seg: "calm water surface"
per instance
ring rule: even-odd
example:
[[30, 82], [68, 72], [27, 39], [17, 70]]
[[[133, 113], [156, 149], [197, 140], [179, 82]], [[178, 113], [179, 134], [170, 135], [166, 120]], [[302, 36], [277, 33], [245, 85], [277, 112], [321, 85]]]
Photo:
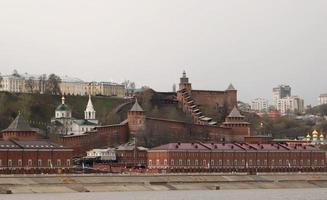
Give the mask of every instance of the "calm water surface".
[[124, 199], [137, 200], [210, 200], [248, 200], [327, 200], [327, 189], [264, 189], [258, 190], [254, 189], [252, 190], [231, 190], [209, 191], [167, 191], [135, 192], [117, 192], [95, 193], [80, 193], [48, 194], [22, 194], [4, 195], [0, 195], [0, 200], [74, 200], [111, 200], [109, 199], [118, 200]]

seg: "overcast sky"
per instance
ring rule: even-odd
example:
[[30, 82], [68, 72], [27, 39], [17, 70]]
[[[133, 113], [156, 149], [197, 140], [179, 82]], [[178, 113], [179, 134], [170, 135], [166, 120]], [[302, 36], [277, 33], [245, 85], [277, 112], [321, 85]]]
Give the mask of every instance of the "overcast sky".
[[306, 104], [317, 104], [317, 98], [320, 93], [327, 93], [327, 0], [174, 0], [27, 0], [0, 0], [0, 72], [4, 74], [11, 73], [13, 69], [34, 74], [53, 73], [78, 77], [86, 81], [105, 81], [112, 80], [120, 82], [125, 79], [134, 80], [138, 86], [147, 85], [159, 91], [171, 91], [173, 83], [178, 83], [181, 73], [185, 69], [195, 89], [225, 90], [230, 82], [239, 90], [239, 99], [248, 102], [255, 97], [265, 97], [271, 99], [272, 87], [282, 83], [291, 85], [293, 94], [303, 96]]

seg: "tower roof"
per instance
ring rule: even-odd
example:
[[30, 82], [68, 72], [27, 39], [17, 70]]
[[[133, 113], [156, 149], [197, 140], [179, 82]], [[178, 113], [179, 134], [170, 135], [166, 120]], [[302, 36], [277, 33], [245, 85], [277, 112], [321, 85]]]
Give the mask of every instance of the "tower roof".
[[59, 105], [56, 109], [56, 111], [70, 111], [71, 110], [68, 105], [65, 104], [65, 98], [63, 95], [61, 99], [62, 100], [62, 104]]
[[88, 112], [94, 112], [95, 110], [91, 99], [91, 95], [89, 95], [89, 99], [87, 104], [86, 109], [85, 111]]
[[239, 111], [235, 105], [234, 107], [228, 116], [229, 117], [243, 117], [245, 116], [241, 115]]
[[136, 100], [133, 106], [130, 111], [135, 112], [143, 112], [144, 111], [140, 105], [139, 104], [137, 98], [136, 99]]
[[230, 84], [227, 89], [228, 90], [236, 90], [232, 84]]
[[7, 131], [13, 132], [22, 131], [33, 131], [32, 129], [22, 115], [19, 113], [12, 123], [10, 124], [8, 128], [2, 131], [2, 132]]

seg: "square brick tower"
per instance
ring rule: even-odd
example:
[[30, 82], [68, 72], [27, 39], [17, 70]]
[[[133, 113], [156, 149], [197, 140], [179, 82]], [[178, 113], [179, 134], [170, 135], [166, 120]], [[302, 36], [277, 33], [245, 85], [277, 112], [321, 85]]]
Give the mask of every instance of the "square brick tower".
[[141, 131], [144, 130], [145, 126], [145, 113], [141, 106], [139, 104], [137, 100], [137, 98], [132, 108], [128, 113], [128, 124], [131, 135], [135, 135]]

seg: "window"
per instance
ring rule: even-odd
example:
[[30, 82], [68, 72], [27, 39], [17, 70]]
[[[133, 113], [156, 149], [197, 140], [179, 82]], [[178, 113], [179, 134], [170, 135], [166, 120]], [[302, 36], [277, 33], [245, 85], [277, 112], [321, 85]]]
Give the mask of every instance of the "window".
[[234, 166], [237, 166], [238, 165], [238, 161], [236, 160], [234, 160]]
[[38, 161], [38, 167], [41, 167], [42, 165], [42, 160], [40, 158]]
[[158, 158], [156, 161], [156, 165], [159, 166], [160, 164], [160, 160]]
[[2, 160], [0, 158], [0, 166], [2, 166]]
[[286, 165], [288, 165], [289, 167], [290, 163], [289, 160], [286, 160]]
[[261, 164], [260, 160], [257, 160], [257, 165], [260, 166]]
[[174, 160], [172, 158], [171, 162], [171, 165], [174, 166]]
[[214, 166], [215, 165], [214, 160], [211, 160], [211, 166]]
[[12, 160], [8, 160], [8, 167], [12, 167]]
[[222, 160], [219, 160], [218, 162], [221, 167], [223, 163]]
[[28, 161], [28, 165], [30, 168], [33, 164], [31, 159], [29, 159]]
[[20, 158], [18, 161], [18, 166], [21, 167], [22, 167], [22, 160]]
[[149, 160], [149, 166], [152, 166], [152, 160]]
[[282, 165], [282, 160], [279, 160], [279, 165]]
[[303, 160], [300, 160], [300, 164], [302, 167], [303, 163]]
[[198, 166], [199, 162], [198, 164], [198, 160], [195, 160], [195, 165]]
[[271, 160], [271, 164], [274, 165], [275, 163], [275, 161], [273, 160]]
[[310, 165], [310, 160], [307, 160], [307, 165]]
[[[324, 165], [325, 162], [323, 158], [321, 161], [321, 165]], [[1, 167], [1, 162], [0, 165]], [[1, 160], [0, 159], [0, 161], [1, 161]]]
[[203, 166], [206, 166], [206, 160], [203, 160]]
[[182, 166], [183, 164], [181, 158], [179, 161], [179, 165]]
[[317, 165], [318, 163], [318, 161], [316, 160], [314, 160], [314, 165]]
[[187, 163], [188, 166], [191, 165], [191, 162], [188, 158]]
[[52, 169], [52, 164], [51, 159], [48, 159], [48, 167], [51, 167]]
[[297, 161], [295, 160], [293, 160], [293, 165], [297, 165]]
[[69, 166], [70, 166], [70, 159], [67, 159], [66, 161], [66, 165]]
[[253, 165], [253, 164], [252, 160], [249, 160], [249, 165]]
[[57, 161], [57, 167], [60, 167], [61, 165], [61, 160], [59, 158]]

